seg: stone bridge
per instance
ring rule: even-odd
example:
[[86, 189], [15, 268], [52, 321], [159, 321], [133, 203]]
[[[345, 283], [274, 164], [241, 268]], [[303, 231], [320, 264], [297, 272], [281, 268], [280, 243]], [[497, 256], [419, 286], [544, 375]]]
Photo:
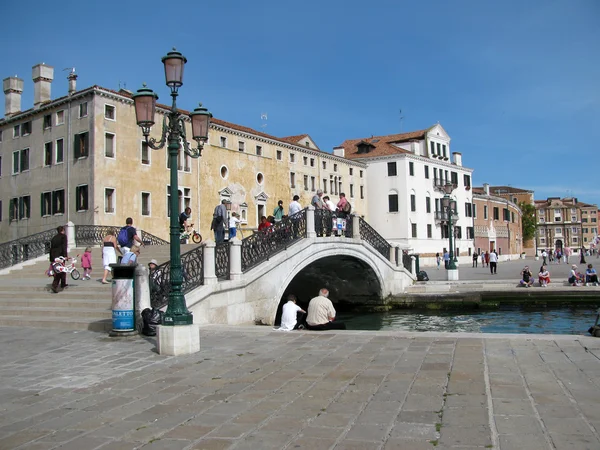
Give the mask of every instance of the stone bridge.
[[[191, 260], [182, 255], [186, 301], [196, 323], [241, 324], [254, 323], [273, 324], [281, 300], [287, 293], [295, 293], [303, 303], [317, 295], [319, 289], [326, 286], [330, 291], [330, 297], [334, 304], [384, 305], [388, 297], [402, 293], [415, 279], [414, 259], [403, 257], [400, 250], [386, 241], [360, 217], [353, 216], [347, 220], [346, 230], [337, 235], [331, 232], [331, 216], [308, 206], [298, 217], [276, 225], [273, 232], [258, 233], [241, 241], [234, 238], [230, 242], [217, 245], [211, 241], [206, 241]], [[168, 279], [164, 276], [162, 282], [165, 289], [157, 295], [152, 292], [152, 305], [159, 308], [167, 304]], [[168, 274], [168, 263], [164, 264], [161, 270]], [[145, 307], [142, 294], [140, 307]]]

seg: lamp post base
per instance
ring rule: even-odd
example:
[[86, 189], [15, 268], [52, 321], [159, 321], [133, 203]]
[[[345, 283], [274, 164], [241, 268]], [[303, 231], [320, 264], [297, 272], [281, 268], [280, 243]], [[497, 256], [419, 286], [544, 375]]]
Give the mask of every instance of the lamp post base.
[[191, 325], [167, 326], [162, 325], [157, 327], [157, 347], [158, 353], [162, 355], [175, 356], [197, 353], [200, 349], [200, 342], [199, 327], [196, 323]]
[[448, 269], [447, 272], [447, 280], [450, 281], [458, 281], [459, 279], [459, 270], [457, 269]]

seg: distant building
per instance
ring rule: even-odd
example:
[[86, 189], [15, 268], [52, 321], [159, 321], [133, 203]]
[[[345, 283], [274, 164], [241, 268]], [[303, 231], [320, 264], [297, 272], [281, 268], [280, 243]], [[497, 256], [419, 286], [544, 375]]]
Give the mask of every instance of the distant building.
[[470, 254], [474, 239], [471, 183], [472, 169], [463, 167], [461, 153], [451, 152], [449, 136], [441, 125], [437, 124], [427, 129], [406, 133], [346, 140], [333, 153], [367, 165], [368, 203], [369, 222], [383, 237], [423, 256], [432, 256], [448, 247], [447, 215], [442, 211], [441, 200], [444, 195], [440, 190], [443, 185], [450, 184], [456, 187], [450, 195], [457, 203], [458, 214], [455, 226], [456, 245], [455, 252], [458, 256]]
[[524, 251], [522, 235], [522, 212], [517, 203], [505, 197], [494, 195], [492, 190], [488, 184], [484, 184], [482, 188], [473, 188], [475, 245], [478, 254], [488, 251], [496, 250], [499, 255], [519, 255]]
[[[40, 63], [33, 67], [34, 107], [21, 111], [22, 78], [10, 77], [3, 80], [5, 99], [5, 117], [0, 120], [0, 243], [54, 228], [71, 221], [77, 225], [123, 225], [127, 217], [132, 217], [136, 226], [165, 239], [169, 238], [170, 195], [169, 166], [166, 149], [155, 151], [148, 147], [136, 122], [131, 91], [115, 91], [98, 86], [77, 90], [75, 73], [69, 75], [69, 95], [51, 100], [52, 67]], [[232, 201], [232, 211], [239, 211], [244, 226], [256, 228], [262, 215], [271, 215], [279, 199], [283, 200], [286, 214], [293, 195], [298, 194], [302, 205], [307, 206], [317, 189], [321, 188], [337, 203], [341, 191], [346, 194], [354, 212], [367, 216], [366, 183], [366, 164], [321, 151], [308, 134], [280, 138], [218, 119], [213, 119], [201, 158], [195, 160], [182, 151], [178, 157], [179, 211], [191, 206], [193, 220], [205, 239], [212, 238], [210, 227], [214, 207], [224, 199]], [[152, 136], [159, 138], [166, 107], [158, 104]], [[186, 116], [187, 135], [191, 137], [191, 124]]]

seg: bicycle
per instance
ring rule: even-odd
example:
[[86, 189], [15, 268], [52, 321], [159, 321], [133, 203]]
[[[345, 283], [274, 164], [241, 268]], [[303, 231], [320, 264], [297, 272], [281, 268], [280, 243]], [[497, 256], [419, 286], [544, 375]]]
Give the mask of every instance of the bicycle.
[[187, 231], [183, 231], [180, 236], [180, 239], [183, 240], [191, 239], [195, 244], [198, 244], [202, 242], [202, 237], [192, 226], [192, 229]]
[[[78, 280], [80, 277], [80, 272], [74, 267], [77, 262], [77, 258], [66, 258], [61, 256], [56, 258], [53, 266], [53, 271], [59, 273], [63, 273], [71, 274], [71, 278], [74, 280]], [[71, 263], [66, 266], [66, 261], [71, 259]]]

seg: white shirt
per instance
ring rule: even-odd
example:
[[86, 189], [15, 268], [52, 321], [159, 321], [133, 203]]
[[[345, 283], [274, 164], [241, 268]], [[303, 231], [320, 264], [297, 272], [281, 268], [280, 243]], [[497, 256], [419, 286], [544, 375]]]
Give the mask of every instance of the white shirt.
[[291, 301], [289, 301], [283, 305], [283, 309], [280, 329], [282, 330], [289, 331], [293, 330], [297, 322], [297, 312], [302, 310], [298, 305]]
[[329, 200], [325, 202], [325, 203], [327, 207], [330, 211], [335, 212], [336, 210], [336, 205], [330, 200]]
[[498, 259], [496, 253], [492, 252], [491, 252], [489, 256], [489, 261], [492, 262], [497, 263], [498, 261]]
[[318, 296], [310, 300], [309, 304], [306, 323], [312, 326], [329, 323], [330, 318], [335, 318], [336, 312], [331, 301], [327, 297]]
[[289, 214], [290, 216], [295, 214], [302, 210], [302, 208], [300, 204], [296, 201], [292, 201], [289, 206], [288, 216]]
[[237, 227], [237, 223], [241, 222], [240, 221], [237, 217], [232, 216], [229, 220], [229, 228], [235, 228]]

